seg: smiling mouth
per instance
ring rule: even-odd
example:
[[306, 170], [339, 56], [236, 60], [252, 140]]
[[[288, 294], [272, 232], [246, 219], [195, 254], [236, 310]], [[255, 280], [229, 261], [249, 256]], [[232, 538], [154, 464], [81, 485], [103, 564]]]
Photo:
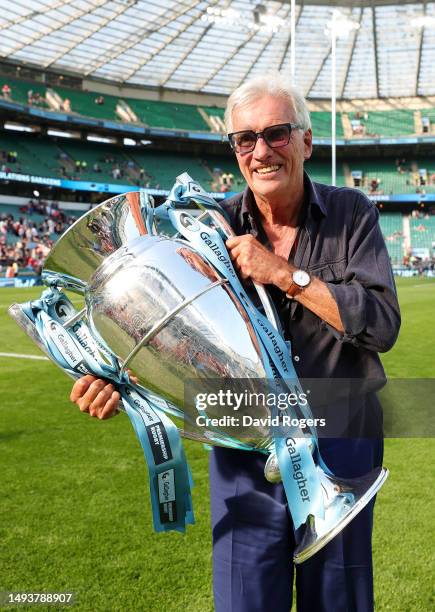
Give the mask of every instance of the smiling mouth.
[[269, 165], [271, 166], [267, 166], [255, 169], [255, 173], [262, 175], [266, 175], [277, 171], [281, 168], [281, 165]]

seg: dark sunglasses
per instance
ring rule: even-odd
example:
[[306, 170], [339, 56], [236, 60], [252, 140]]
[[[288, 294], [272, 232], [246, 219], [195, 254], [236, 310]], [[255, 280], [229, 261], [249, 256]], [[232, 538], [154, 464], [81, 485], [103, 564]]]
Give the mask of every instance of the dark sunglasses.
[[229, 142], [232, 149], [238, 153], [248, 153], [253, 151], [259, 136], [263, 138], [269, 147], [273, 148], [277, 148], [285, 146], [289, 143], [291, 135], [292, 129], [304, 129], [302, 126], [291, 123], [285, 123], [267, 127], [261, 132], [255, 132], [252, 130], [245, 130], [232, 133], [228, 135]]

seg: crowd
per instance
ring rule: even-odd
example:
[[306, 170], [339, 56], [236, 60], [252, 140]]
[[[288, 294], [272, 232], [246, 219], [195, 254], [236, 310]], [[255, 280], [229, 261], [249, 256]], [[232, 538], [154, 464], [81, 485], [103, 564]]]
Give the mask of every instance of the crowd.
[[[0, 273], [10, 278], [17, 276], [21, 270], [31, 273], [40, 274], [44, 262], [55, 240], [76, 218], [65, 215], [55, 202], [50, 203], [42, 200], [29, 200], [28, 204], [19, 209], [20, 216], [9, 213], [0, 213]], [[35, 214], [41, 215], [42, 219], [37, 221], [31, 219], [30, 215]]]
[[403, 259], [402, 265], [402, 269], [412, 271], [418, 275], [427, 275], [428, 272], [433, 276], [435, 273], [435, 257], [433, 256], [429, 258], [424, 259], [420, 257], [413, 255], [405, 255]]

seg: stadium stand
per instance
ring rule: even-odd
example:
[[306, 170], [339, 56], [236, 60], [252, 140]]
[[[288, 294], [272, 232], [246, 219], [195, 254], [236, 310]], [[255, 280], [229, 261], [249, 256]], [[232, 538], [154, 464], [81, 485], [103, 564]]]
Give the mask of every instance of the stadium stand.
[[[187, 171], [207, 189], [215, 191], [229, 191], [243, 189], [244, 182], [235, 159], [231, 156], [208, 155], [206, 159], [190, 155], [135, 148], [127, 149], [98, 143], [77, 141], [70, 139], [53, 139], [41, 137], [17, 135], [4, 132], [0, 134], [0, 151], [8, 151], [14, 148], [18, 154], [17, 164], [9, 164], [10, 171], [21, 171], [25, 173], [44, 176], [66, 177], [71, 179], [101, 182], [120, 181], [134, 185], [145, 184], [150, 187], [171, 188], [177, 174]], [[314, 180], [329, 183], [331, 178], [329, 162], [310, 162], [305, 167]], [[342, 164], [337, 164], [337, 185], [344, 186], [345, 182]], [[225, 175], [231, 175], [229, 181], [225, 180]], [[121, 173], [114, 172], [117, 167]]]
[[207, 106], [201, 106], [199, 111], [208, 124], [212, 131], [219, 132], [225, 132], [225, 128], [224, 119], [225, 109], [214, 106], [211, 107]]
[[[348, 183], [351, 186], [357, 186], [367, 193], [384, 195], [382, 194], [431, 193], [435, 193], [435, 159], [423, 159], [409, 161], [396, 159], [349, 160], [348, 163], [351, 173], [359, 170], [362, 174], [362, 181], [360, 186], [353, 181]], [[424, 174], [425, 178], [423, 183], [420, 178], [420, 169], [425, 170]]]
[[379, 222], [391, 260], [393, 264], [398, 264], [402, 263], [404, 254], [403, 226], [402, 215], [401, 213], [388, 213], [382, 212], [379, 218]]
[[146, 100], [127, 99], [129, 106], [143, 123], [148, 126], [175, 129], [199, 131], [210, 131], [209, 126], [202, 116], [196, 106], [187, 104], [179, 104]]
[[64, 100], [70, 100], [71, 112], [94, 118], [112, 120], [120, 120], [116, 113], [116, 108], [119, 102], [119, 98], [114, 96], [106, 95], [103, 96], [104, 104], [98, 104], [94, 101], [99, 98], [99, 94], [81, 91], [70, 88], [63, 88], [56, 86], [51, 88]]
[[136, 161], [136, 163], [145, 169], [148, 175], [152, 177], [152, 183], [154, 187], [169, 189], [174, 183], [176, 176], [184, 172], [188, 171], [191, 176], [209, 188], [210, 177], [199, 158], [192, 157], [163, 151], [149, 151], [145, 150], [141, 151], [136, 150], [129, 155]]
[[[166, 189], [171, 188], [177, 175], [187, 171], [207, 189], [211, 190], [214, 184], [216, 191], [221, 191], [220, 175], [231, 174], [238, 187], [244, 183], [233, 157], [217, 156], [209, 155], [206, 160], [197, 156], [136, 148], [123, 148], [101, 143], [79, 141], [65, 138], [56, 139], [31, 135], [22, 135], [4, 131], [0, 133], [0, 167], [5, 171], [22, 173], [47, 177], [63, 177], [75, 180], [82, 180], [98, 182], [117, 182]], [[7, 156], [10, 151], [17, 152], [17, 162], [8, 162]]]
[[[383, 136], [390, 137], [396, 137], [399, 135], [407, 135], [416, 133], [416, 129], [414, 121], [414, 112], [411, 110], [389, 110], [388, 111], [352, 112], [348, 113], [349, 118], [354, 126], [354, 135], [361, 137], [366, 136], [379, 137]], [[361, 130], [357, 129], [359, 124], [362, 128]]]
[[[29, 102], [29, 92], [33, 92], [33, 94], [39, 94], [39, 98], [38, 105], [47, 107], [45, 100], [46, 86], [40, 83], [33, 81], [27, 81], [8, 77], [7, 82], [11, 88], [11, 92], [10, 96], [12, 101], [27, 105]], [[4, 83], [0, 80], [2, 84]], [[5, 78], [4, 82], [6, 82]]]
[[[28, 105], [28, 91], [39, 95], [38, 105], [61, 110], [63, 105], [67, 99], [69, 108], [63, 110], [88, 117], [119, 121], [137, 121], [151, 127], [181, 130], [202, 131], [223, 131], [223, 123], [224, 109], [216, 106], [200, 106], [189, 104], [104, 95], [95, 92], [57, 86], [48, 87], [40, 83], [8, 77], [7, 81], [11, 88], [11, 100]], [[416, 123], [413, 109], [405, 110], [362, 111], [336, 113], [336, 138], [353, 137], [394, 137], [419, 133], [423, 133], [423, 126]], [[331, 113], [326, 111], [314, 111], [310, 112], [315, 137], [331, 137]], [[435, 130], [435, 109], [418, 110], [421, 121], [421, 116], [427, 117], [430, 123], [429, 132]], [[345, 126], [349, 121], [353, 129], [345, 135]], [[51, 105], [47, 104], [47, 91], [52, 93], [53, 97], [48, 96]], [[98, 98], [104, 99], [102, 104], [95, 103]]]
[[[67, 157], [63, 159], [64, 165], [67, 167], [66, 174], [75, 179], [93, 181], [116, 181], [121, 179], [125, 182], [133, 182], [129, 173], [124, 171], [129, 160], [122, 149], [113, 146], [100, 144], [87, 141], [83, 142], [66, 139], [62, 139], [58, 144], [59, 151], [64, 153]], [[114, 170], [118, 168], [119, 172]]]
[[421, 112], [422, 116], [426, 116], [428, 118], [429, 122], [428, 128], [428, 132], [434, 134], [435, 132], [435, 109], [431, 108], [433, 109], [425, 109], [425, 110]]
[[[323, 162], [310, 160], [305, 163], [305, 169], [312, 179], [318, 182], [329, 184], [331, 183], [331, 165], [329, 161]], [[336, 186], [342, 187], [346, 185], [343, 166], [341, 163], [337, 163], [336, 168]]]
[[[3, 171], [20, 172], [40, 176], [65, 178], [101, 182], [120, 182], [151, 187], [170, 188], [179, 172], [187, 171], [211, 191], [228, 191], [240, 189], [244, 184], [234, 157], [230, 156], [180, 154], [139, 147], [124, 148], [119, 146], [64, 138], [52, 138], [36, 135], [27, 135], [4, 130], [0, 134], [0, 166]], [[337, 186], [357, 186], [370, 195], [409, 194], [435, 193], [435, 158], [428, 157], [409, 160], [388, 158], [367, 160], [363, 158], [337, 162]], [[314, 180], [326, 183], [331, 181], [330, 161], [310, 161], [306, 163], [306, 170]], [[13, 163], [7, 160], [8, 151], [17, 152], [17, 161]], [[231, 180], [226, 180], [225, 175], [232, 175]], [[219, 178], [224, 175], [224, 181]]]
[[[57, 176], [60, 170], [56, 159], [58, 152], [53, 142], [47, 139], [26, 137], [4, 132], [0, 132], [0, 165], [5, 172], [7, 167], [12, 172], [21, 172], [43, 176]], [[8, 161], [7, 153], [11, 151], [17, 152], [17, 158], [16, 162]]]
[[[331, 112], [314, 111], [310, 113], [311, 117], [312, 127], [314, 137], [331, 137]], [[344, 138], [344, 132], [342, 123], [341, 118], [339, 112], [336, 115], [336, 134], [337, 138]]]
[[430, 251], [435, 249], [435, 215], [420, 215], [417, 218], [413, 216], [410, 220], [411, 246], [413, 248], [424, 248]]

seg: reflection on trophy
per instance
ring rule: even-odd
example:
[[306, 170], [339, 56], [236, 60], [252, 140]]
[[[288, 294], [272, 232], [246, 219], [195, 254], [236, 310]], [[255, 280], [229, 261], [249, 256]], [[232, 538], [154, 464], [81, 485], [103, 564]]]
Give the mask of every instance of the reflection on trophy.
[[[269, 319], [268, 337], [282, 342], [272, 308], [263, 289], [258, 287], [264, 314], [256, 316], [256, 307], [249, 305], [238, 280], [232, 277], [220, 242], [207, 238], [209, 246], [222, 265], [220, 269], [207, 254], [198, 247], [200, 235], [221, 236], [223, 243], [230, 230], [217, 205], [186, 175], [181, 175], [165, 205], [154, 210], [151, 198], [142, 193], [130, 193], [112, 198], [84, 215], [59, 240], [48, 257], [43, 273], [44, 284], [61, 290], [77, 292], [84, 296], [86, 308], [61, 322], [67, 332], [79, 321], [85, 321], [92, 338], [94, 354], [100, 350], [106, 369], [110, 365], [120, 381], [128, 369], [138, 380], [137, 385], [130, 382], [130, 388], [147, 397], [156, 411], [160, 410], [174, 418], [182, 436], [205, 443], [262, 452], [269, 456], [264, 475], [272, 482], [296, 480], [290, 476], [286, 479], [282, 469], [291, 470], [295, 462], [290, 455], [283, 459], [288, 439], [298, 439], [301, 471], [304, 465], [311, 476], [307, 479], [316, 500], [316, 511], [308, 514], [301, 524], [302, 538], [295, 555], [295, 562], [305, 561], [339, 533], [369, 501], [385, 481], [388, 471], [380, 467], [361, 479], [349, 480], [338, 479], [315, 464], [311, 456], [316, 446], [315, 433], [290, 432], [292, 437], [280, 428], [275, 437], [268, 426], [208, 427], [197, 425], [198, 409], [194, 402], [185, 401], [185, 380], [196, 380], [198, 389], [207, 388], [207, 381], [222, 379], [242, 380], [256, 390], [257, 381], [271, 378], [268, 348], [262, 321]], [[44, 348], [41, 329], [29, 320], [28, 311], [15, 304], [10, 313], [33, 339]], [[289, 507], [293, 517], [300, 516], [302, 501], [286, 487]], [[271, 418], [270, 406], [263, 405], [256, 408], [256, 418]], [[243, 423], [243, 415], [250, 415], [250, 406], [241, 405], [237, 415]], [[201, 216], [195, 215], [190, 206], [197, 202]], [[212, 416], [219, 416], [219, 407], [215, 407]]]

